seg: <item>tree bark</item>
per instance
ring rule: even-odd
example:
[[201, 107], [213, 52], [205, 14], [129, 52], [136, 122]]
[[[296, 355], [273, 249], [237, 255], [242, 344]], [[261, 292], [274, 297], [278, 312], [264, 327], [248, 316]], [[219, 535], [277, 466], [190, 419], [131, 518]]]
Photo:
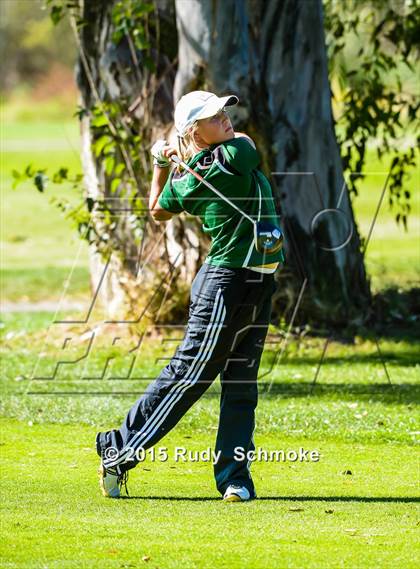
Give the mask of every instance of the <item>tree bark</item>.
[[[158, 26], [150, 31], [150, 46], [149, 53], [156, 65], [156, 71], [152, 74], [144, 64], [145, 53], [135, 49], [132, 40], [128, 35], [116, 44], [113, 38], [115, 27], [111, 16], [114, 3], [107, 0], [100, 0], [93, 2], [84, 2], [81, 16], [85, 24], [77, 33], [79, 48], [79, 59], [77, 69], [77, 79], [83, 108], [89, 110], [100, 102], [126, 101], [126, 116], [120, 118], [127, 128], [133, 128], [142, 133], [144, 147], [139, 150], [143, 159], [143, 177], [134, 172], [137, 177], [137, 193], [146, 209], [151, 177], [151, 162], [148, 150], [153, 139], [170, 136], [173, 120], [173, 98], [172, 93], [175, 76], [177, 45], [174, 4], [169, 0], [161, 0], [156, 4]], [[97, 299], [110, 317], [114, 318], [121, 314], [125, 306], [130, 310], [130, 294], [137, 286], [126, 286], [127, 281], [135, 282], [141, 268], [142, 283], [137, 288], [144, 293], [147, 285], [152, 292], [169, 266], [178, 273], [181, 279], [190, 282], [194, 276], [203, 254], [197, 241], [197, 224], [195, 220], [185, 221], [174, 219], [165, 232], [165, 225], [156, 223], [149, 215], [143, 226], [140, 238], [135, 239], [129, 220], [133, 211], [132, 202], [125, 197], [122, 191], [111, 191], [110, 186], [112, 179], [106, 172], [102, 158], [91, 151], [95, 135], [89, 112], [81, 119], [82, 160], [85, 177], [86, 196], [96, 201], [105, 200], [114, 214], [115, 227], [112, 231], [115, 250], [110, 259], [99, 255], [96, 243], [90, 246], [90, 268], [92, 289], [97, 292]], [[101, 222], [101, 215], [94, 211], [91, 219], [99, 234], [107, 230]], [[138, 299], [134, 296], [131, 300], [134, 305]], [[117, 213], [124, 208], [127, 214]]]
[[[288, 322], [296, 305], [299, 290], [306, 285], [295, 323], [310, 321], [338, 327], [347, 326], [350, 322], [361, 323], [370, 303], [370, 291], [360, 250], [360, 243], [348, 194], [344, 181], [339, 150], [334, 132], [321, 0], [275, 0], [238, 2], [231, 0], [220, 2], [188, 2], [176, 0], [177, 21], [179, 42], [179, 63], [174, 91], [175, 100], [190, 89], [201, 88], [225, 94], [237, 94], [241, 102], [233, 110], [234, 126], [251, 134], [263, 156], [263, 170], [270, 176], [286, 240], [287, 267], [278, 272], [279, 289], [274, 302], [274, 316], [283, 314]], [[351, 232], [353, 237], [344, 245]]]

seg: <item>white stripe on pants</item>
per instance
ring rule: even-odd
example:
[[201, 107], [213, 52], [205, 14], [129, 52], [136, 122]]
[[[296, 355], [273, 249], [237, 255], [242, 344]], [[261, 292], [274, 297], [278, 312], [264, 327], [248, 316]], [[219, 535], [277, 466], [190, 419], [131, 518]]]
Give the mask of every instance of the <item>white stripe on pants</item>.
[[[142, 443], [143, 447], [152, 437], [187, 389], [193, 386], [199, 379], [206, 365], [211, 358], [213, 352], [218, 340], [226, 315], [226, 310], [222, 293], [220, 287], [216, 295], [212, 313], [206, 331], [204, 338], [199, 350], [185, 376], [180, 382], [174, 384], [170, 390], [142, 427], [126, 444], [120, 452], [118, 457], [104, 460], [105, 469], [123, 463], [128, 455], [133, 453], [139, 448]], [[196, 376], [191, 380], [190, 377], [199, 365], [199, 369]]]

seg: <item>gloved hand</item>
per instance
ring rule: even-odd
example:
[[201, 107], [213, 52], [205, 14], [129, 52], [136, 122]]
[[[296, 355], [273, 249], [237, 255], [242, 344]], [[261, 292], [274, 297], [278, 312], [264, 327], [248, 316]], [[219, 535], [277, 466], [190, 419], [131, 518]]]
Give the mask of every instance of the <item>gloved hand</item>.
[[168, 167], [171, 163], [170, 159], [165, 156], [162, 152], [163, 148], [169, 146], [166, 140], [160, 139], [153, 144], [151, 149], [151, 153], [154, 159], [152, 164], [162, 167]]

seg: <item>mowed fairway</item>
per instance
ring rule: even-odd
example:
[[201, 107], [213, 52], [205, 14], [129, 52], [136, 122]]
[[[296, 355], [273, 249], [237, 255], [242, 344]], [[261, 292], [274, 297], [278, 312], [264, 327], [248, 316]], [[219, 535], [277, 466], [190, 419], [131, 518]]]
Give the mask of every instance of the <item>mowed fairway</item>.
[[[147, 460], [129, 473], [130, 497], [111, 501], [100, 496], [94, 442], [96, 431], [118, 427], [145, 383], [109, 380], [78, 382], [79, 370], [66, 365], [57, 381], [48, 383], [31, 379], [54, 313], [39, 311], [38, 301], [48, 301], [53, 309], [62, 292], [63, 283], [74, 267], [67, 300], [89, 301], [87, 249], [70, 226], [44, 196], [28, 185], [11, 190], [11, 168], [23, 169], [27, 165], [79, 168], [76, 128], [72, 124], [5, 124], [5, 151], [0, 168], [4, 202], [2, 232], [2, 295], [9, 309], [2, 317], [3, 358], [0, 439], [2, 482], [0, 486], [2, 517], [1, 567], [14, 568], [210, 568], [313, 569], [410, 568], [419, 567], [419, 468], [418, 441], [419, 427], [419, 339], [413, 334], [391, 329], [379, 341], [392, 383], [390, 387], [372, 335], [358, 336], [354, 345], [330, 343], [315, 389], [310, 390], [325, 341], [319, 338], [290, 339], [281, 361], [272, 367], [279, 346], [267, 344], [261, 367], [262, 387], [271, 385], [269, 392], [262, 388], [257, 413], [256, 446], [268, 450], [319, 450], [319, 462], [255, 461], [251, 467], [259, 499], [249, 504], [223, 504], [214, 486], [211, 462], [175, 461], [175, 447], [199, 451], [214, 447], [219, 407], [219, 382], [191, 409], [172, 432], [157, 444], [168, 449], [168, 461]], [[384, 201], [366, 254], [374, 293], [388, 287], [407, 291], [419, 281], [418, 229], [420, 216], [418, 195], [414, 192], [408, 234], [396, 225]], [[385, 176], [368, 175], [354, 204], [362, 235], [367, 236]], [[176, 345], [150, 341], [140, 362], [144, 377], [155, 377]], [[91, 369], [101, 370], [110, 352], [105, 345], [95, 352]], [[121, 376], [127, 362], [115, 352], [114, 372]], [[372, 158], [368, 171], [387, 170]], [[68, 198], [69, 187], [47, 191]], [[269, 327], [272, 338], [279, 337], [274, 327]], [[415, 190], [414, 175], [409, 188]]]
[[[214, 568], [273, 567], [307, 568], [416, 567], [416, 548], [419, 528], [414, 496], [417, 489], [413, 474], [416, 470], [416, 460], [413, 450], [400, 445], [336, 443], [332, 441], [291, 440], [284, 436], [258, 436], [258, 444], [267, 448], [296, 449], [300, 446], [319, 449], [321, 456], [319, 463], [255, 463], [252, 468], [260, 496], [259, 500], [246, 504], [227, 504], [220, 501], [213, 488], [210, 463], [176, 463], [171, 452], [176, 446], [185, 446], [192, 450], [200, 450], [212, 444], [212, 438], [202, 434], [187, 438], [172, 433], [165, 441], [170, 457], [166, 462], [150, 461], [134, 470], [130, 476], [130, 497], [118, 501], [103, 499], [98, 492], [95, 472], [98, 460], [92, 448], [92, 429], [85, 426], [32, 425], [2, 421], [2, 445], [3, 567], [116, 567]], [[352, 475], [341, 474], [344, 468], [351, 469]]]

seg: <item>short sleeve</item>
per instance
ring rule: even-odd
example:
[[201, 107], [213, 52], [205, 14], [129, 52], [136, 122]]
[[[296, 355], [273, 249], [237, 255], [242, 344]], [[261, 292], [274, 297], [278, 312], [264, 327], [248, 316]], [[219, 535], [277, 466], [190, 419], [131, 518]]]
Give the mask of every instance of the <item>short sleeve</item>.
[[226, 162], [241, 174], [247, 174], [258, 166], [261, 160], [258, 152], [248, 140], [246, 137], [239, 137], [223, 143], [222, 147]]
[[173, 171], [172, 171], [158, 199], [158, 205], [162, 208], [172, 213], [180, 213], [184, 210], [179, 201], [179, 199], [173, 187], [172, 182]]

